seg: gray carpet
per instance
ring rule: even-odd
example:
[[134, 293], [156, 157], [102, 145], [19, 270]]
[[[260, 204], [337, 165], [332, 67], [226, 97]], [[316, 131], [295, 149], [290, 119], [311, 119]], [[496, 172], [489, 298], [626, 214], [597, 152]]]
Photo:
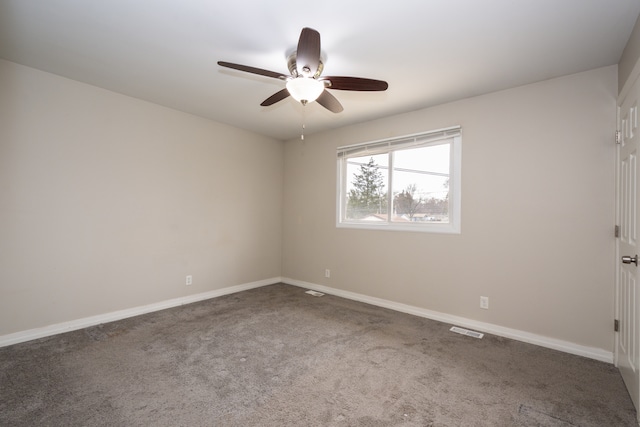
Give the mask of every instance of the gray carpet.
[[449, 325], [327, 295], [313, 298], [300, 288], [279, 284], [0, 349], [0, 426], [490, 426], [635, 426], [636, 413], [617, 370], [612, 365], [494, 336], [477, 339], [449, 332]]

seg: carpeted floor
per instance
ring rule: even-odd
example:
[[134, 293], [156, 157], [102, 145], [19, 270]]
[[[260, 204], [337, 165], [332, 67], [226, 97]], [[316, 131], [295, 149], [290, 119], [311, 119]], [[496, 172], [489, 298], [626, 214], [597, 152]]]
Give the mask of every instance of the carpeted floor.
[[0, 426], [454, 426], [635, 426], [635, 411], [617, 370], [612, 365], [494, 336], [477, 339], [449, 332], [449, 325], [327, 295], [313, 298], [298, 287], [279, 284], [0, 349]]

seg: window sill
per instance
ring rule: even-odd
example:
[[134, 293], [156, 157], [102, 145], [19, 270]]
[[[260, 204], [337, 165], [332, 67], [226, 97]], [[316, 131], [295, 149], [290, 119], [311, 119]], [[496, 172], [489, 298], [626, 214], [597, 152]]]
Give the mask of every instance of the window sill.
[[461, 226], [450, 223], [442, 223], [436, 224], [432, 223], [426, 224], [404, 224], [386, 223], [382, 224], [378, 223], [348, 222], [345, 221], [336, 223], [336, 228], [357, 229], [370, 230], [387, 231], [418, 232], [444, 234], [461, 234], [460, 227]]

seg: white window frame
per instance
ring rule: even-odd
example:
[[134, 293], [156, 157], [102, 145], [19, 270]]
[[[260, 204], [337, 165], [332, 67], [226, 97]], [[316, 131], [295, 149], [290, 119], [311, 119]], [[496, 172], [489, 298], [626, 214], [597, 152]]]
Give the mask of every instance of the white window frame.
[[[459, 234], [461, 233], [461, 162], [462, 153], [461, 126], [456, 126], [448, 128], [381, 140], [339, 147], [337, 149], [337, 182], [336, 227], [341, 228], [399, 231]], [[445, 141], [451, 143], [449, 178], [449, 223], [427, 222], [417, 222], [407, 223], [387, 221], [381, 222], [375, 222], [344, 219], [346, 212], [346, 197], [347, 187], [346, 166], [348, 158], [368, 155], [383, 154], [402, 149], [431, 145]], [[387, 185], [388, 206], [390, 210], [393, 197], [392, 192], [391, 173]], [[391, 164], [389, 170], [393, 169]]]

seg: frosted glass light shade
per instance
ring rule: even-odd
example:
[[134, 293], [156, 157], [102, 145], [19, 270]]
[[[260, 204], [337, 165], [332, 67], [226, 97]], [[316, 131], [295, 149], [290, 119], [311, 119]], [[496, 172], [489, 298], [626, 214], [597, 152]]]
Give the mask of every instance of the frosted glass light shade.
[[324, 89], [324, 82], [312, 78], [302, 77], [297, 77], [286, 82], [286, 87], [290, 95], [296, 100], [303, 103], [312, 102], [316, 100], [320, 96]]

